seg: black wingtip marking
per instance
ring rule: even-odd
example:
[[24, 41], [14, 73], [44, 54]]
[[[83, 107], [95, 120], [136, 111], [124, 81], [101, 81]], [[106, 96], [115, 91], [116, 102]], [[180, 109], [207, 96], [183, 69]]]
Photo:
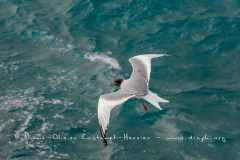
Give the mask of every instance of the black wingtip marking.
[[108, 146], [106, 138], [107, 131], [106, 129], [104, 134], [103, 129], [101, 125], [100, 126], [100, 131], [102, 138], [103, 143], [105, 148], [106, 148], [107, 144]]
[[172, 54], [168, 54], [169, 56], [180, 57], [178, 55]]

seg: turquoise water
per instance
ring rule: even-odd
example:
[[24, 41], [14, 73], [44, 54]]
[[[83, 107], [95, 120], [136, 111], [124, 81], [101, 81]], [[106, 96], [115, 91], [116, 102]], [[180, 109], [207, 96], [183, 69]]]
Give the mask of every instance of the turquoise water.
[[[206, 0], [192, 1], [188, 0], [176, 1], [158, 0], [142, 1], [126, 0], [106, 1], [88, 0], [84, 1], [76, 0], [60, 1], [32, 0], [0, 0], [0, 129], [0, 159], [112, 159], [158, 159], [165, 160], [174, 159], [178, 160], [235, 159], [240, 159], [240, 117], [240, 69], [240, 0]], [[170, 101], [166, 104], [160, 104], [163, 110], [159, 110], [147, 102], [148, 109], [147, 113], [143, 108], [139, 99], [132, 99], [112, 110], [108, 135], [113, 140], [108, 140], [109, 146], [104, 148], [102, 141], [96, 137], [100, 136], [97, 117], [97, 106], [99, 95], [115, 91], [117, 87], [109, 87], [108, 83], [119, 77], [128, 78], [131, 73], [132, 69], [128, 59], [139, 54], [151, 54], [153, 53], [165, 53], [177, 55], [179, 57], [164, 57], [152, 60], [152, 70], [150, 84], [150, 89], [161, 97]]]

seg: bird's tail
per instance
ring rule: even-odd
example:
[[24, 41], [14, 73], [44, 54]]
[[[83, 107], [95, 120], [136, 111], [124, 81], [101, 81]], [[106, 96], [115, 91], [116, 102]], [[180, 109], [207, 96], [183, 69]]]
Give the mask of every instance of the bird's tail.
[[166, 103], [170, 101], [164, 99], [160, 97], [156, 94], [152, 92], [149, 90], [148, 89], [148, 94], [144, 96], [143, 95], [143, 99], [144, 99], [153, 105], [161, 110], [162, 110], [162, 109], [159, 104], [159, 102], [161, 102]]

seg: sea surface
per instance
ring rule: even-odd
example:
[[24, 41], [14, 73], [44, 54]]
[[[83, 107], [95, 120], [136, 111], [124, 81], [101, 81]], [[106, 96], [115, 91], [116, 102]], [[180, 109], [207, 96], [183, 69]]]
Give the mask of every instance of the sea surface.
[[[29, 160], [57, 159], [70, 160], [135, 160], [143, 159], [174, 160], [240, 160], [240, 0], [234, 0], [91, 0], [0, 0], [0, 159]], [[156, 54], [162, 53], [177, 55], [177, 57], [163, 57], [152, 60], [152, 69], [150, 83], [150, 90], [171, 102], [164, 104], [159, 103], [163, 110], [158, 109], [147, 102], [148, 111], [144, 110], [139, 99], [130, 99], [125, 103], [114, 108], [111, 112], [110, 124], [108, 130], [108, 147], [104, 148], [100, 135], [97, 114], [98, 99], [100, 95], [118, 90], [116, 86], [111, 87], [107, 84], [117, 78], [127, 78], [131, 75], [132, 69], [128, 59], [139, 54]]]

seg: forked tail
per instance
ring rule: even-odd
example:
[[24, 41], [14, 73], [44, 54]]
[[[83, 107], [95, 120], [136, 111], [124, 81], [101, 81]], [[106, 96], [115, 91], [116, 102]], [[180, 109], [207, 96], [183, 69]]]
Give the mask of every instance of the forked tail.
[[161, 102], [166, 103], [170, 101], [164, 99], [160, 97], [156, 94], [152, 92], [149, 90], [148, 89], [148, 94], [144, 96], [143, 95], [143, 99], [144, 99], [153, 105], [161, 110], [162, 110], [162, 109], [159, 104], [159, 102]]

